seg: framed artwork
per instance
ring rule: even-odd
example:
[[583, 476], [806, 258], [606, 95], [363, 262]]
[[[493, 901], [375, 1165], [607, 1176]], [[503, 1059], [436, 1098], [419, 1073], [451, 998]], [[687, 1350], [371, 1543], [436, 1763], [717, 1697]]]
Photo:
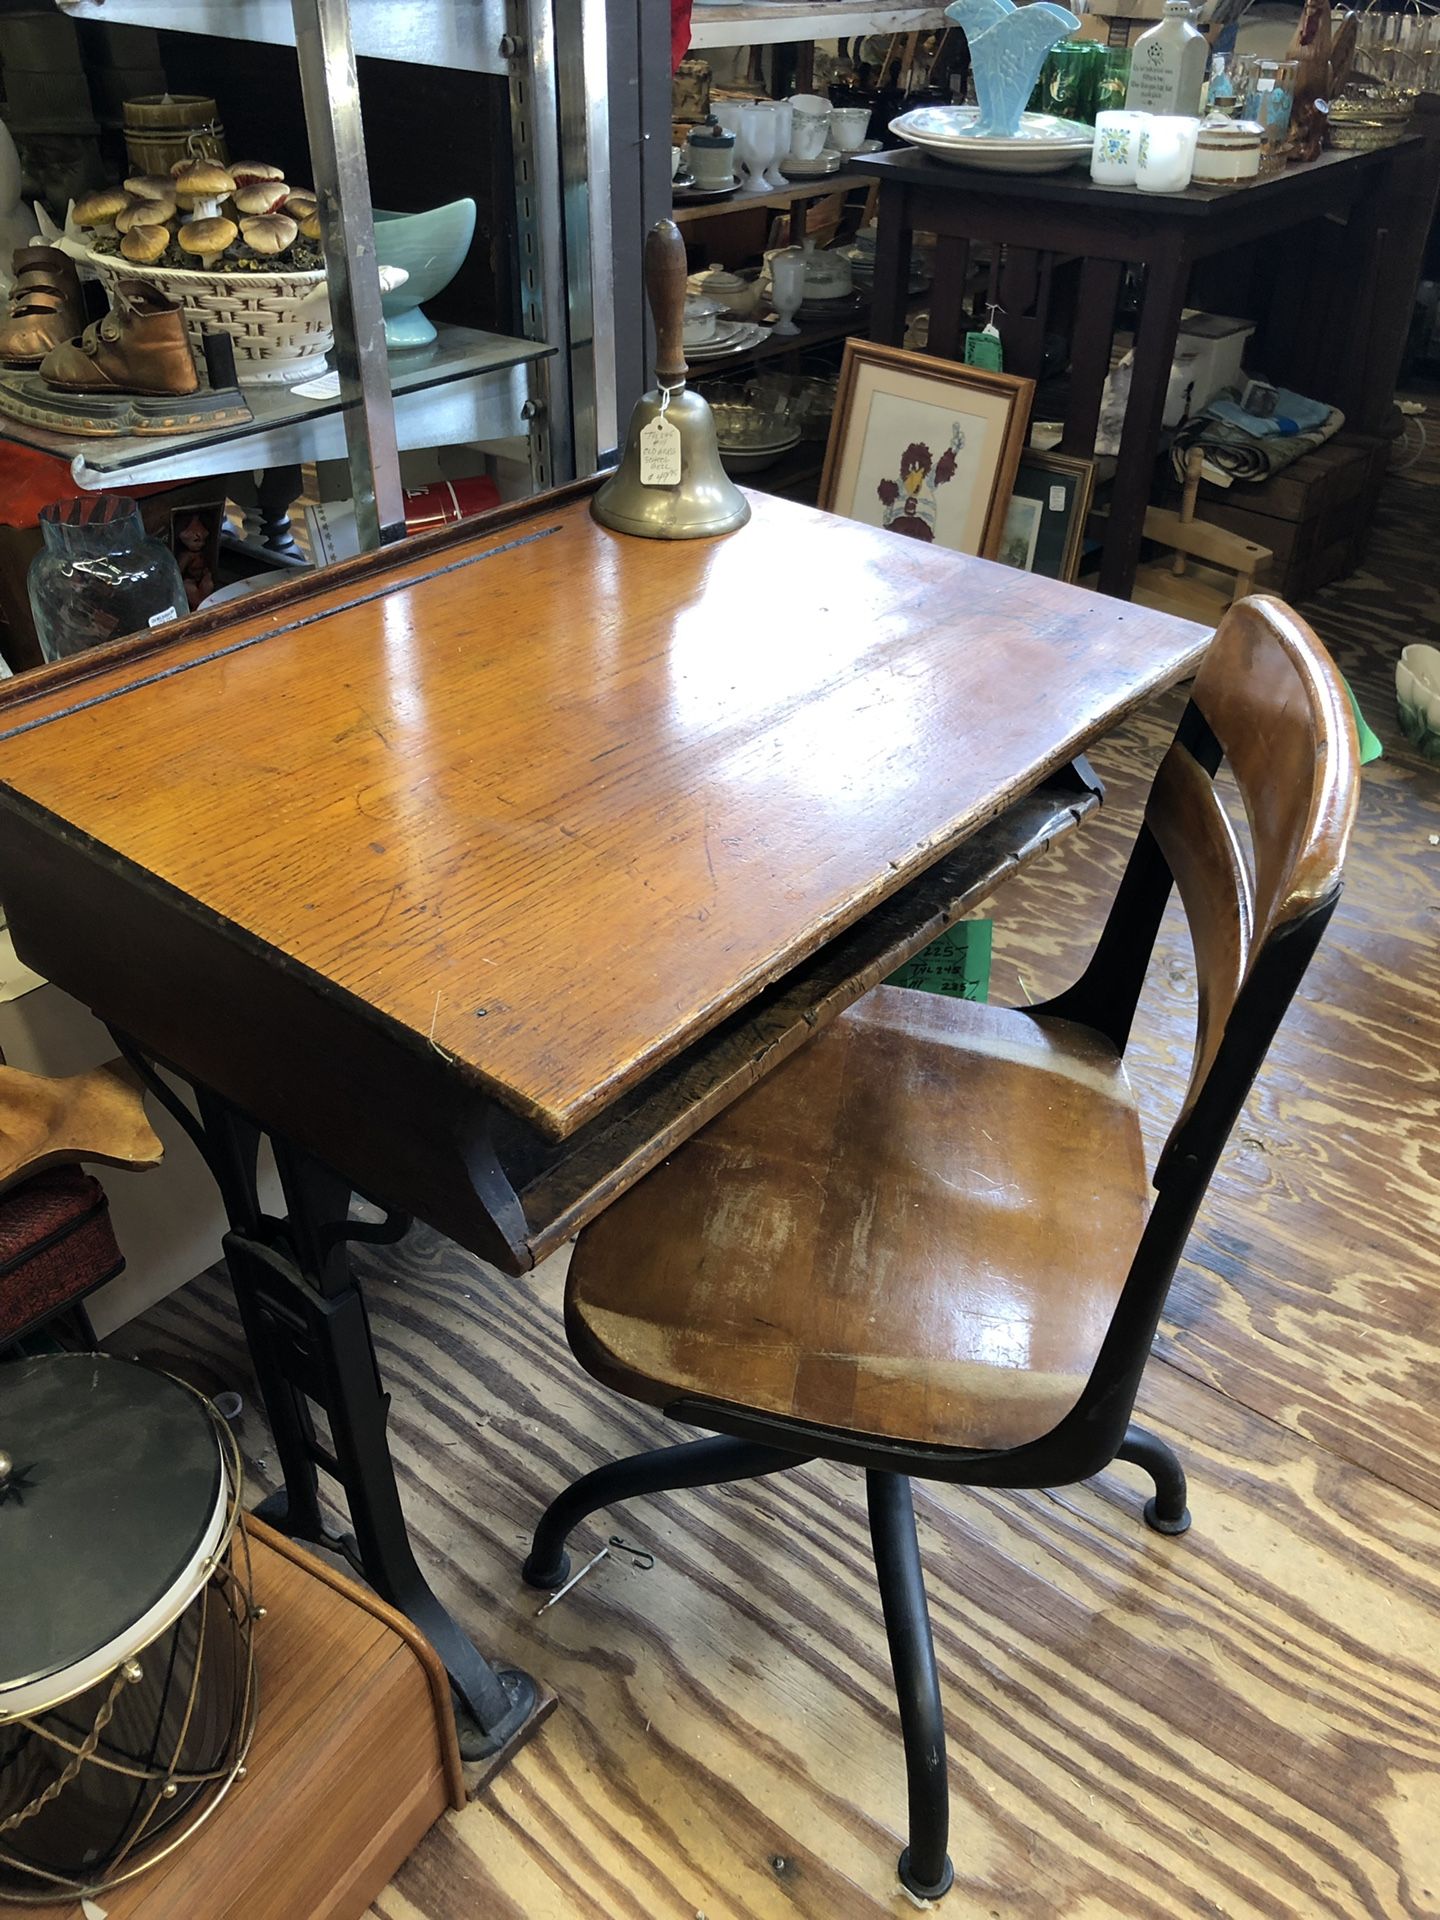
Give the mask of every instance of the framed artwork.
[[997, 559], [1028, 422], [1034, 382], [900, 349], [849, 339], [846, 345], [819, 496], [819, 506], [845, 517], [963, 553]]
[[1094, 480], [1094, 461], [1028, 449], [1021, 453], [997, 558], [1006, 565], [1072, 583], [1078, 574], [1085, 523], [1090, 509]]

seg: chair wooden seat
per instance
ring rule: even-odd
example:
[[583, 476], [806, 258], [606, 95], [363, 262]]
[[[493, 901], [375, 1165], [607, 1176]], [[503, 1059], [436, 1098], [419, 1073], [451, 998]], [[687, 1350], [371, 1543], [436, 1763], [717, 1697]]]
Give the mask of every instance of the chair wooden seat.
[[1140, 1129], [1124, 1064], [1109, 1040], [1073, 1022], [882, 986], [734, 1105], [587, 1229], [572, 1261], [567, 1309], [571, 1341], [586, 1368], [608, 1384], [655, 1404], [698, 1399], [914, 1444], [974, 1448], [1015, 1447], [1044, 1435], [1074, 1406], [1092, 1370], [1144, 1226], [1146, 1181]]

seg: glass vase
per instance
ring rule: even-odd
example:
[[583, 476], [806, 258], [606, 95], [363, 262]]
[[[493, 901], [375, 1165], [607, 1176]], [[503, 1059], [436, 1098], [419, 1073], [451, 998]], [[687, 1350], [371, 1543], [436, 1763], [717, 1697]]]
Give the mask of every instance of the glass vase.
[[28, 593], [40, 645], [46, 661], [53, 661], [183, 616], [188, 610], [183, 580], [174, 557], [160, 542], [145, 533], [136, 501], [119, 496], [88, 496], [47, 506], [38, 515], [44, 545], [28, 571]]

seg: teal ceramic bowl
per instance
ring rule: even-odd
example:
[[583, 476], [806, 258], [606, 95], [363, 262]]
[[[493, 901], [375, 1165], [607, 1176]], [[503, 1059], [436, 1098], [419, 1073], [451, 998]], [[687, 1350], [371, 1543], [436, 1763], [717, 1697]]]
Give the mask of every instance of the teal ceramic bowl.
[[428, 211], [410, 214], [374, 210], [378, 263], [404, 269], [408, 277], [403, 285], [382, 297], [387, 345], [392, 351], [428, 345], [436, 336], [436, 328], [420, 309], [422, 303], [438, 295], [459, 271], [473, 240], [477, 206], [467, 197]]

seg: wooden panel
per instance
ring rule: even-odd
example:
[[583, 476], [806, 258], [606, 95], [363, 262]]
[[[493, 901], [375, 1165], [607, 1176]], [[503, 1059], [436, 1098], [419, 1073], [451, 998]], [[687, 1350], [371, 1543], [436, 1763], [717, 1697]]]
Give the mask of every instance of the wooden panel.
[[[1183, 1541], [1161, 1541], [1140, 1524], [1143, 1477], [1127, 1468], [1054, 1496], [920, 1489], [919, 1516], [951, 1734], [956, 1912], [1173, 1919], [1178, 1914], [1416, 1916], [1440, 1800], [1440, 1526], [1434, 1511], [1163, 1365], [1148, 1380], [1141, 1409], [1185, 1454], [1196, 1526]], [[576, 1566], [614, 1532], [658, 1556], [648, 1573], [614, 1554], [543, 1618], [516, 1574], [530, 1522], [572, 1473], [620, 1452], [689, 1435], [589, 1383], [566, 1353], [559, 1315], [563, 1262], [550, 1262], [523, 1296], [431, 1235], [416, 1235], [374, 1267], [373, 1313], [389, 1382], [408, 1513], [459, 1617], [558, 1688], [563, 1706], [479, 1801], [441, 1823], [375, 1905], [385, 1920], [453, 1920], [457, 1913], [550, 1920], [873, 1920], [900, 1910], [892, 1873], [905, 1819], [903, 1774], [858, 1474], [818, 1467], [739, 1489], [669, 1496], [598, 1516], [575, 1537]], [[224, 1282], [207, 1282], [147, 1318], [146, 1338], [235, 1367], [237, 1334]], [[247, 1449], [270, 1459], [263, 1433], [252, 1431]]]
[[[499, 1114], [435, 1050], [405, 1048], [394, 1033], [295, 970], [285, 970], [159, 885], [137, 885], [104, 854], [34, 824], [21, 809], [6, 823], [3, 868], [10, 914], [29, 924], [39, 972], [80, 996], [103, 1018], [252, 1113], [269, 1116], [295, 1142], [327, 1160], [370, 1198], [416, 1214], [510, 1271], [523, 1271], [765, 1070], [1090, 810], [1095, 795], [1066, 769], [1026, 797], [691, 1047], [559, 1147]], [[506, 1177], [524, 1191], [524, 1211], [493, 1174], [491, 1130]], [[111, 936], [103, 952], [92, 939], [96, 923]]]
[[[467, 1078], [553, 1137], [563, 1136], [963, 838], [1116, 719], [1192, 666], [1204, 638], [1194, 627], [759, 496], [750, 526], [721, 542], [650, 543], [604, 533], [579, 501], [453, 548], [444, 564], [398, 558], [396, 591], [310, 597], [302, 625], [241, 613], [198, 652], [182, 633], [168, 676], [152, 657], [130, 691], [119, 667], [85, 681], [83, 708], [25, 732], [27, 707], [11, 708], [0, 780], [328, 991], [368, 1006], [414, 1050], [438, 1050]], [[14, 914], [17, 945], [26, 952], [27, 919]]]
[[[434, 1654], [391, 1609], [252, 1521], [255, 1594], [266, 1615], [255, 1627], [261, 1707], [246, 1771], [189, 1842], [152, 1870], [102, 1897], [109, 1920], [355, 1920], [448, 1804], [461, 1804], [459, 1762], [443, 1679]], [[72, 1920], [75, 1906], [19, 1907], [0, 1901], [0, 1915]]]
[[1337, 886], [1358, 798], [1356, 736], [1343, 681], [1301, 620], [1279, 600], [1258, 595], [1231, 608], [1217, 632], [1207, 666], [1197, 678], [1193, 697], [1212, 729], [1237, 780], [1251, 822], [1256, 936], [1258, 942], [1332, 893]]
[[553, 1251], [760, 1077], [775, 1070], [856, 999], [883, 980], [1094, 811], [1099, 795], [1083, 790], [1073, 775], [1047, 782], [831, 943], [574, 1136], [523, 1187], [521, 1198], [531, 1228], [528, 1245], [536, 1260]]
[[706, 1401], [878, 1439], [955, 1448], [1013, 1448], [1040, 1439], [1072, 1411], [1093, 1369], [1145, 1225], [1148, 1186], [1138, 1123], [1125, 1070], [1111, 1043], [1078, 1024], [882, 985], [739, 1101], [581, 1234], [571, 1262], [565, 1321], [577, 1356], [599, 1380], [657, 1406]]
[[1183, 745], [1175, 743], [1161, 762], [1144, 817], [1173, 875], [1184, 906], [1195, 955], [1198, 1006], [1194, 1064], [1184, 1104], [1171, 1135], [1182, 1127], [1219, 1049], [1250, 959], [1253, 918], [1251, 879], [1235, 833], [1216, 786]]

